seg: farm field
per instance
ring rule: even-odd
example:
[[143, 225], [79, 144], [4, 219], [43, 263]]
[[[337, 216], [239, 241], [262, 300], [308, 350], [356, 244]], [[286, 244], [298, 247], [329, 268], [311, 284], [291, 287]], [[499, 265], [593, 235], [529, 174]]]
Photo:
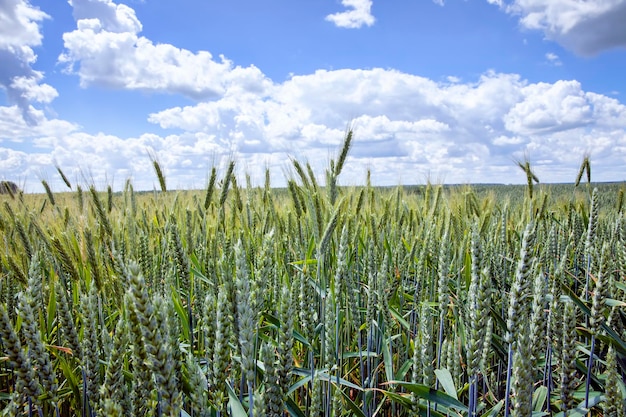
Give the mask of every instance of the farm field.
[[314, 177], [307, 165], [294, 161], [294, 175], [285, 189], [272, 189], [269, 174], [262, 188], [238, 183], [233, 162], [223, 173], [213, 168], [205, 191], [166, 191], [166, 180], [155, 161], [161, 191], [137, 193], [129, 180], [121, 193], [69, 184], [72, 191], [0, 196], [0, 235], [4, 243], [0, 281], [0, 407], [5, 415], [78, 416], [457, 416], [624, 415], [626, 230], [622, 184], [537, 185], [530, 176], [528, 186], [491, 186], [337, 187], [349, 146], [349, 139], [322, 179]]

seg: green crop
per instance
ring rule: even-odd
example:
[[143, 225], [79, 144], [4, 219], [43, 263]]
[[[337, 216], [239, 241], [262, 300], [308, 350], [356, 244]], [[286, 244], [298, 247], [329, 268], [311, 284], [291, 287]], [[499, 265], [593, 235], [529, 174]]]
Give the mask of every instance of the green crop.
[[269, 171], [263, 187], [241, 186], [234, 160], [221, 171], [212, 167], [204, 190], [167, 191], [165, 173], [156, 159], [152, 159], [160, 188], [152, 192], [137, 193], [129, 180], [121, 192], [69, 183], [58, 166], [57, 171], [70, 191], [55, 193], [44, 180], [45, 195], [2, 195], [0, 233], [5, 245], [0, 254], [0, 408], [7, 415], [74, 416], [408, 416], [585, 415], [624, 416], [626, 333], [626, 223], [623, 212], [623, 184], [591, 184], [588, 156], [575, 181], [587, 171], [587, 186], [539, 184], [528, 161], [518, 164], [526, 173], [527, 186], [452, 186], [372, 187], [369, 176], [365, 187], [340, 187], [340, 173], [350, 164], [351, 130], [335, 160], [331, 160], [324, 180], [316, 177], [311, 165], [292, 160], [294, 172], [285, 189], [271, 188]]

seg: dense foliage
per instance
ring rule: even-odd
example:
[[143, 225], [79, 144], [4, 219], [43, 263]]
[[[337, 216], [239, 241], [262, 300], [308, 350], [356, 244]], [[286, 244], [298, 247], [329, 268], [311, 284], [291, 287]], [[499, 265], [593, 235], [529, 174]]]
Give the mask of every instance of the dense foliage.
[[99, 192], [93, 187], [54, 194], [45, 183], [47, 194], [1, 196], [0, 235], [4, 242], [0, 280], [0, 331], [1, 339], [0, 406], [6, 415], [85, 416], [250, 416], [499, 415], [530, 416], [533, 411], [549, 414], [624, 416], [624, 397], [626, 229], [622, 185], [543, 186], [529, 176], [529, 187], [447, 187], [432, 185], [411, 188], [337, 187], [350, 143], [350, 134], [336, 161], [331, 161], [323, 187], [307, 165], [294, 161], [294, 173], [286, 189], [272, 189], [268, 174], [264, 187], [239, 187], [233, 162], [221, 176], [213, 168], [206, 191], [166, 191], [163, 171], [156, 169], [162, 190], [138, 195], [129, 180], [123, 193]]

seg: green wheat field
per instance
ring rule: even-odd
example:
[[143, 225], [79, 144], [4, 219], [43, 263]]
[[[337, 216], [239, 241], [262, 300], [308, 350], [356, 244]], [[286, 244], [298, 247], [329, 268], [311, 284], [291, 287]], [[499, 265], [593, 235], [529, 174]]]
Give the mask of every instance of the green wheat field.
[[157, 161], [153, 163], [160, 190], [138, 193], [128, 180], [122, 193], [73, 184], [57, 169], [68, 189], [54, 193], [44, 180], [45, 195], [16, 194], [0, 195], [0, 236], [4, 243], [0, 258], [0, 410], [7, 416], [429, 416], [624, 416], [626, 353], [626, 221], [623, 210], [624, 183], [592, 184], [588, 157], [569, 186], [540, 184], [527, 161], [518, 163], [525, 186], [422, 186], [383, 188], [366, 186], [338, 187], [353, 135], [348, 131], [343, 147], [329, 164], [324, 178], [316, 178], [309, 165], [294, 160], [287, 188], [272, 188], [269, 172], [261, 188], [237, 182], [235, 161], [222, 171], [212, 168], [205, 190], [167, 191], [166, 178]]

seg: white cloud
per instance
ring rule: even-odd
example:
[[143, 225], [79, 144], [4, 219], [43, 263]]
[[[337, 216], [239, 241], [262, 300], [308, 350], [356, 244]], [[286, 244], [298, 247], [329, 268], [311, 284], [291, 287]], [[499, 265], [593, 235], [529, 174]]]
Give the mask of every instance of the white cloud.
[[487, 0], [493, 4], [497, 4], [508, 13], [520, 16], [520, 23], [524, 28], [542, 31], [548, 39], [556, 42], [578, 54], [587, 56], [596, 54], [604, 50], [617, 47], [622, 48], [626, 47], [626, 0], [603, 0], [585, 1], [563, 0], [514, 0], [508, 3], [501, 0]]
[[138, 33], [142, 30], [142, 25], [137, 18], [134, 10], [126, 5], [122, 4], [116, 4], [109, 0], [70, 0], [69, 2], [73, 9], [74, 18], [79, 22], [95, 19], [103, 29], [110, 32], [121, 33], [127, 32]]
[[0, 49], [5, 49], [22, 45], [37, 46], [41, 44], [42, 37], [38, 23], [50, 17], [38, 8], [31, 6], [26, 0], [3, 0], [0, 4]]
[[138, 35], [142, 28], [133, 10], [124, 5], [116, 5], [109, 0], [73, 0], [74, 12], [77, 22], [77, 29], [63, 35], [65, 50], [59, 57], [59, 61], [67, 65], [67, 71], [78, 73], [82, 87], [94, 84], [115, 88], [181, 94], [198, 100], [222, 96], [230, 88], [249, 90], [257, 93], [263, 89], [267, 83], [266, 77], [254, 65], [246, 68], [232, 66], [232, 62], [223, 57], [217, 62], [208, 51], [201, 51], [196, 53], [167, 44], [155, 44], [147, 38]]
[[[341, 179], [343, 184], [363, 183], [366, 169], [370, 169], [377, 184], [416, 183], [431, 177], [454, 183], [479, 182], [524, 182], [511, 160], [529, 154], [542, 181], [573, 181], [583, 153], [591, 152], [595, 180], [623, 180], [623, 165], [626, 160], [626, 107], [615, 98], [584, 91], [579, 82], [529, 83], [514, 74], [486, 73], [476, 81], [450, 84], [391, 70], [373, 69], [325, 71], [293, 77], [285, 82], [268, 85], [262, 94], [231, 90], [219, 99], [190, 106], [166, 109], [149, 115], [149, 120], [165, 129], [176, 129], [170, 134], [145, 133], [136, 137], [119, 137], [103, 133], [91, 134], [68, 122], [46, 119], [42, 112], [36, 112], [40, 128], [34, 129], [15, 117], [18, 107], [0, 107], [0, 155], [5, 157], [3, 175], [18, 179], [28, 179], [29, 189], [37, 189], [41, 172], [50, 172], [51, 184], [61, 190], [63, 186], [54, 173], [52, 162], [56, 161], [73, 178], [87, 177], [100, 186], [113, 179], [118, 188], [129, 175], [139, 190], [158, 187], [148, 156], [153, 153], [161, 161], [170, 188], [205, 186], [207, 174], [214, 163], [224, 167], [228, 158], [236, 158], [240, 174], [249, 173], [254, 180], [263, 178], [266, 167], [270, 167], [273, 185], [284, 185], [284, 172], [290, 172], [288, 155], [310, 162], [315, 172], [322, 176], [328, 159], [337, 152], [348, 124], [354, 126], [355, 140]], [[29, 141], [37, 145], [34, 153], [23, 152], [15, 141]]]
[[348, 28], [359, 28], [364, 25], [371, 26], [375, 23], [375, 17], [371, 14], [372, 2], [371, 0], [342, 0], [342, 5], [349, 9], [347, 11], [331, 14], [326, 16], [326, 20], [330, 21], [339, 27]]
[[513, 106], [504, 117], [506, 128], [512, 133], [527, 135], [556, 132], [606, 123], [626, 126], [625, 108], [613, 99], [595, 94], [585, 93], [577, 81], [559, 81], [553, 84], [544, 83], [532, 84], [522, 89], [524, 99]]
[[[497, 167], [510, 166], [512, 155], [522, 155], [527, 151], [540, 160], [565, 160], [572, 150], [564, 141], [584, 137], [587, 144], [595, 136], [606, 136], [613, 145], [626, 138], [626, 107], [613, 98], [583, 91], [577, 81], [530, 84], [514, 74], [487, 73], [474, 83], [437, 83], [429, 79], [391, 70], [356, 70], [318, 71], [313, 74], [297, 76], [281, 84], [273, 85], [266, 97], [250, 95], [238, 101], [231, 97], [187, 107], [167, 109], [150, 115], [149, 120], [163, 127], [199, 132], [225, 139], [222, 147], [238, 150], [240, 158], [246, 159], [253, 153], [263, 153], [268, 156], [282, 153], [303, 156], [319, 152], [326, 156], [340, 144], [347, 123], [352, 122], [357, 137], [350, 159], [355, 164], [366, 164], [384, 180], [393, 183], [398, 179], [389, 173], [409, 167], [413, 170], [434, 172], [452, 182], [495, 181], [489, 176], [498, 174], [498, 181], [514, 182], [516, 177], [505, 178]], [[606, 156], [605, 167], [615, 175], [623, 161]], [[358, 183], [360, 172], [353, 172], [353, 181]], [[576, 158], [589, 149], [582, 146]], [[556, 181], [572, 180], [566, 177], [552, 179]], [[564, 146], [551, 147], [556, 142]]]
[[559, 56], [554, 53], [550, 52], [549, 52], [545, 54], [545, 57], [547, 61], [550, 65], [559, 66], [563, 65], [560, 59]]
[[35, 118], [31, 110], [30, 102], [50, 103], [57, 95], [56, 89], [46, 84], [42, 84], [43, 73], [32, 69], [37, 57], [32, 47], [40, 46], [43, 37], [39, 26], [40, 22], [50, 17], [38, 8], [31, 6], [26, 0], [2, 0], [0, 4], [0, 64], [0, 88], [6, 90], [9, 101], [18, 105], [21, 110], [20, 118], [24, 118], [29, 124], [35, 124]]

